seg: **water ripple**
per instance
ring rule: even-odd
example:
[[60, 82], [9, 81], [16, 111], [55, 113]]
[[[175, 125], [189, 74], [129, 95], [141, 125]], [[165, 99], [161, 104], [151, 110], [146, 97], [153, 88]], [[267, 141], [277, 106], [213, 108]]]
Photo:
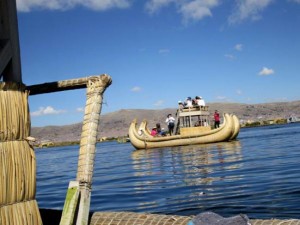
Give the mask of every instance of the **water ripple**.
[[[300, 207], [298, 203], [300, 199], [300, 169], [299, 165], [300, 153], [300, 124], [291, 124], [256, 128], [242, 129], [236, 142], [222, 143], [135, 151], [130, 143], [120, 144], [113, 142], [101, 143], [97, 145], [97, 153], [95, 161], [91, 207], [93, 211], [120, 211], [151, 212], [169, 214], [192, 215], [205, 211], [213, 211], [224, 216], [230, 216], [245, 212], [250, 218], [300, 218], [299, 213]], [[40, 207], [62, 209], [68, 184], [68, 182], [76, 178], [77, 165], [79, 146], [68, 146], [59, 148], [51, 148], [44, 150], [36, 150], [37, 162], [37, 198]]]

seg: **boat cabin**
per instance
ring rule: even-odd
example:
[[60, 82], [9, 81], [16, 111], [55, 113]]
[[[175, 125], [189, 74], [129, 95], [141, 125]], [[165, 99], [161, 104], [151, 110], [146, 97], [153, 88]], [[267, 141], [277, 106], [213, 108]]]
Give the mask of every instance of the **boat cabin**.
[[199, 134], [200, 133], [211, 130], [210, 121], [210, 116], [208, 108], [208, 106], [192, 106], [194, 107], [180, 108], [178, 109], [176, 115], [176, 127], [175, 132], [176, 134], [187, 135]]

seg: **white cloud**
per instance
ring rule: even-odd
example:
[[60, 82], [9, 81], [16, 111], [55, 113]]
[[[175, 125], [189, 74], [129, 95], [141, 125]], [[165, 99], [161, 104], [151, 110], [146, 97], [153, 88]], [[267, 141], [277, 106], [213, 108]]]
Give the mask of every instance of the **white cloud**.
[[57, 110], [52, 107], [52, 106], [49, 106], [45, 107], [40, 107], [39, 110], [32, 112], [31, 111], [31, 116], [40, 116], [54, 114], [61, 114], [67, 112], [64, 110]]
[[238, 51], [242, 51], [243, 49], [243, 45], [241, 44], [236, 44], [234, 48], [234, 49]]
[[231, 60], [235, 59], [235, 56], [230, 54], [225, 54], [224, 56], [229, 59]]
[[18, 11], [28, 12], [34, 9], [39, 9], [60, 10], [68, 10], [73, 8], [77, 6], [81, 6], [94, 10], [99, 11], [103, 11], [112, 8], [126, 8], [130, 6], [129, 0], [17, 0], [17, 7]]
[[141, 87], [136, 86], [132, 88], [131, 91], [134, 92], [140, 92], [142, 90]]
[[237, 8], [236, 6], [235, 12], [232, 13], [228, 20], [230, 24], [240, 23], [241, 22], [247, 19], [256, 20], [260, 19], [260, 14], [267, 6], [271, 4], [274, 0], [236, 0]]
[[186, 23], [190, 21], [190, 20], [194, 21], [198, 21], [204, 18], [205, 17], [210, 16], [211, 18], [212, 14], [211, 9], [219, 5], [220, 0], [151, 0], [147, 2], [146, 7], [149, 13], [153, 13], [156, 12], [162, 8], [165, 7], [169, 6], [170, 4], [174, 4], [177, 8], [179, 13], [183, 15], [183, 21]]
[[300, 0], [289, 0], [289, 1], [297, 3], [300, 3]]
[[164, 103], [164, 101], [163, 100], [159, 100], [153, 104], [155, 105], [153, 106], [159, 107], [163, 105]]
[[216, 99], [219, 100], [226, 100], [228, 98], [224, 96], [217, 96]]
[[183, 16], [184, 22], [188, 22], [189, 20], [196, 21], [200, 20], [205, 17], [208, 16], [212, 16], [211, 8], [212, 8], [218, 5], [219, 4], [218, 0], [194, 0], [181, 5], [179, 12], [181, 12]]
[[216, 99], [217, 101], [224, 102], [232, 102], [232, 99], [228, 97], [224, 96], [217, 96]]
[[151, 0], [146, 3], [146, 9], [147, 9], [149, 13], [153, 13], [158, 11], [161, 8], [169, 5], [170, 3], [175, 2], [177, 1], [175, 0]]
[[275, 73], [276, 72], [272, 69], [266, 68], [268, 67], [263, 67], [261, 71], [260, 70], [259, 75], [263, 76], [267, 76]]
[[82, 107], [80, 107], [75, 110], [78, 112], [84, 112], [86, 110]]
[[170, 53], [170, 49], [160, 49], [159, 52], [159, 54], [166, 54]]
[[242, 91], [238, 89], [237, 91], [236, 89], [236, 92], [238, 95], [242, 95]]

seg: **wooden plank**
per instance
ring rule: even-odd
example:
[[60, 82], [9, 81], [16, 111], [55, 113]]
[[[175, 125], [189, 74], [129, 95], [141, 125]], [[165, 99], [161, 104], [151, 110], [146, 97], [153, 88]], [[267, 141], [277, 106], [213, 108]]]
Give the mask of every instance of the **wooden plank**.
[[79, 194], [79, 182], [77, 181], [70, 181], [65, 201], [61, 219], [60, 224], [61, 225], [73, 225], [74, 223], [74, 218], [76, 210], [78, 204]]
[[83, 185], [85, 186], [81, 186], [80, 195], [80, 200], [78, 214], [76, 225], [87, 225], [88, 223], [89, 216], [90, 210], [91, 192], [91, 189], [87, 187], [87, 184]]
[[[0, 74], [2, 74], [12, 57], [11, 46], [10, 41], [6, 40], [0, 40], [0, 70]], [[1, 46], [2, 46], [4, 47], [1, 48]]]
[[188, 116], [198, 116], [196, 115], [203, 116], [208, 116], [209, 114], [209, 112], [207, 111], [199, 111], [198, 109], [198, 111], [182, 112], [179, 113], [180, 118], [181, 117]]

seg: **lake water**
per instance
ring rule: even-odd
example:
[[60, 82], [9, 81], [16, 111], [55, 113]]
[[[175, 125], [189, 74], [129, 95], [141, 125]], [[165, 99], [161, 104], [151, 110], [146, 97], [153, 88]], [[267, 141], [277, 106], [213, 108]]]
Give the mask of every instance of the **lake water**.
[[[116, 142], [98, 143], [94, 172], [91, 211], [125, 211], [184, 215], [193, 215], [206, 211], [212, 211], [226, 217], [242, 213], [247, 214], [250, 218], [263, 219], [275, 217], [279, 219], [294, 218], [300, 219], [300, 123], [292, 124], [242, 129], [237, 141], [225, 143], [144, 150], [135, 151], [130, 143], [120, 144]], [[79, 146], [62, 147], [45, 149], [36, 149], [37, 165], [37, 199], [40, 208], [62, 209], [69, 181], [75, 180], [76, 175]]]

